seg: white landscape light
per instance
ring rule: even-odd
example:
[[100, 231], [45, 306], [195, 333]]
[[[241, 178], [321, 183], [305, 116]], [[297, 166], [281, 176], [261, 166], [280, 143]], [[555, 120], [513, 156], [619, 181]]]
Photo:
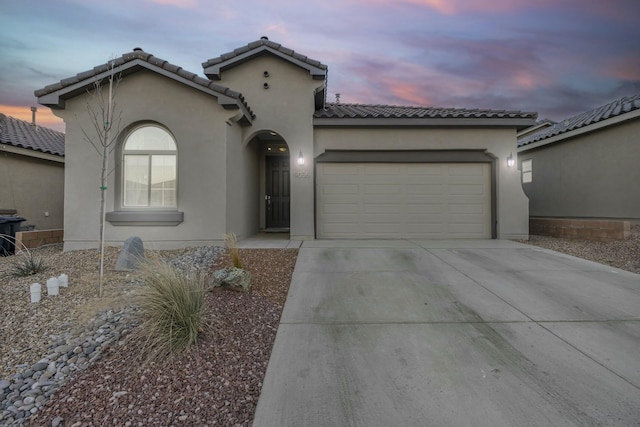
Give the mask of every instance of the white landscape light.
[[68, 275], [64, 274], [61, 274], [58, 278], [59, 287], [67, 287], [68, 285]]
[[41, 285], [38, 283], [34, 283], [30, 285], [31, 301], [31, 303], [38, 303], [41, 299]]
[[507, 160], [507, 166], [509, 167], [513, 167], [515, 164], [515, 160], [512, 155], [512, 153], [510, 153], [506, 160]]
[[301, 150], [300, 151], [297, 162], [298, 162], [298, 165], [304, 165], [305, 161], [304, 157]]
[[50, 296], [55, 296], [59, 295], [59, 286], [58, 279], [57, 277], [53, 277], [49, 279], [48, 279], [46, 283], [47, 289], [47, 294]]

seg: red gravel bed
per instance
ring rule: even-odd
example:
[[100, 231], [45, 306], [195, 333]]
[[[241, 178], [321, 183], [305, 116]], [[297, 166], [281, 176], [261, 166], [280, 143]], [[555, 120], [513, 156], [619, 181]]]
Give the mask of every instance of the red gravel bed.
[[[206, 303], [208, 314], [214, 317], [213, 326], [201, 335], [196, 346], [174, 360], [141, 365], [138, 351], [139, 343], [128, 341], [111, 347], [104, 357], [87, 370], [80, 373], [58, 391], [48, 405], [29, 420], [28, 426], [50, 426], [57, 417], [61, 418], [60, 426], [250, 426], [252, 422], [297, 255], [297, 250], [267, 249], [244, 249], [240, 252], [243, 266], [252, 273], [253, 290], [246, 293], [221, 290], [215, 290], [207, 294]], [[217, 266], [228, 265], [228, 260], [220, 260]]]

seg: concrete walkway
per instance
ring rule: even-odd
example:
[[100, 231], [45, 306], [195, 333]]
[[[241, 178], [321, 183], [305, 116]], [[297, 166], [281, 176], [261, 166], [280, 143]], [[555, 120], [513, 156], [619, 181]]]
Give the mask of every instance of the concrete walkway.
[[255, 416], [254, 427], [311, 426], [623, 426], [640, 425], [640, 276], [539, 248], [507, 241], [307, 241], [302, 245]]

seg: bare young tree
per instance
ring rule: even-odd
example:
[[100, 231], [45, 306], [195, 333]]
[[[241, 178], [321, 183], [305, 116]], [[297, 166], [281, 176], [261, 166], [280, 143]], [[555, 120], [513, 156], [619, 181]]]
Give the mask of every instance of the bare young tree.
[[[102, 162], [100, 177], [100, 187], [101, 196], [99, 230], [99, 273], [98, 294], [101, 298], [103, 294], [104, 260], [104, 250], [107, 185], [108, 179], [113, 170], [109, 170], [109, 157], [115, 148], [116, 144], [116, 138], [120, 130], [121, 112], [116, 109], [115, 96], [117, 87], [121, 77], [114, 74], [114, 60], [109, 60], [109, 73], [108, 78], [97, 80], [94, 84], [94, 89], [87, 92], [90, 96], [85, 105], [93, 128], [90, 132], [83, 128], [84, 139], [92, 145], [101, 158]], [[105, 79], [108, 87], [104, 87]], [[107, 99], [103, 93], [107, 91]]]

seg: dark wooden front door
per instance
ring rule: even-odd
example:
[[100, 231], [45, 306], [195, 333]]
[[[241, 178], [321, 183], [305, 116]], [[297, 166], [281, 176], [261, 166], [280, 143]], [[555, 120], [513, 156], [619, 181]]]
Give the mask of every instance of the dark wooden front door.
[[290, 225], [290, 168], [288, 156], [266, 156], [266, 185], [265, 189], [266, 195], [266, 228], [288, 228]]

